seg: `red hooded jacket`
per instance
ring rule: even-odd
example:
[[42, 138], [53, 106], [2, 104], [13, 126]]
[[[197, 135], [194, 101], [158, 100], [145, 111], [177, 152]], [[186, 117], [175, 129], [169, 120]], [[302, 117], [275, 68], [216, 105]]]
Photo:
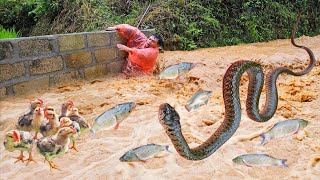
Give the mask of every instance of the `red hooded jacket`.
[[128, 59], [128, 63], [125, 65], [124, 70], [128, 73], [138, 73], [138, 71], [142, 71], [148, 75], [152, 75], [154, 67], [155, 67], [157, 58], [159, 53], [159, 49], [156, 47], [157, 48], [147, 47], [149, 46], [147, 42], [148, 38], [138, 29], [134, 27], [127, 24], [120, 24], [122, 25], [117, 25], [116, 27], [120, 35], [128, 40], [127, 42], [127, 46], [133, 49], [133, 51], [129, 53]]

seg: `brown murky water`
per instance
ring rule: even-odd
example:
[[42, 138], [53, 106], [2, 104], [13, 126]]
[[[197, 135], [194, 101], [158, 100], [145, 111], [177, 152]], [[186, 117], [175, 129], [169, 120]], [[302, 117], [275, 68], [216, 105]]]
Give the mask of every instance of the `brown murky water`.
[[[278, 80], [279, 100], [278, 110], [273, 118], [265, 123], [257, 123], [247, 118], [244, 107], [241, 124], [239, 128], [233, 137], [210, 157], [200, 161], [188, 161], [178, 155], [158, 121], [158, 108], [160, 104], [166, 102], [174, 106], [181, 116], [182, 130], [191, 147], [197, 146], [209, 137], [220, 124], [224, 117], [224, 110], [221, 85], [224, 73], [229, 65], [233, 62], [241, 59], [257, 61], [264, 65], [265, 72], [274, 67], [285, 66], [298, 70], [304, 68], [308, 61], [308, 56], [305, 51], [292, 46], [289, 40], [280, 40], [264, 43], [247, 44], [217, 48], [209, 48], [186, 52], [178, 51], [167, 51], [159, 56], [161, 68], [179, 62], [195, 62], [202, 63], [182, 77], [178, 83], [165, 80], [160, 81], [153, 77], [121, 79], [115, 77], [111, 78], [104, 78], [83, 82], [78, 82], [21, 96], [13, 97], [1, 100], [0, 109], [1, 113], [0, 122], [0, 141], [4, 141], [4, 133], [14, 128], [19, 116], [28, 110], [30, 99], [39, 98], [44, 100], [45, 106], [52, 106], [59, 110], [61, 103], [71, 99], [79, 109], [80, 113], [92, 124], [96, 117], [108, 109], [120, 103], [134, 101], [139, 105], [128, 118], [123, 121], [118, 130], [99, 130], [92, 139], [90, 133], [82, 134], [78, 141], [78, 153], [73, 150], [60, 157], [53, 159], [54, 163], [60, 167], [62, 171], [53, 170], [50, 174], [48, 163], [43, 162], [44, 158], [34, 149], [34, 157], [37, 163], [31, 163], [26, 167], [22, 162], [14, 163], [12, 156], [18, 156], [19, 152], [11, 152], [5, 151], [4, 146], [0, 145], [0, 179], [41, 179], [45, 178], [58, 179], [62, 178], [69, 179], [152, 179], [269, 179], [316, 179], [320, 177], [320, 70], [319, 62], [320, 56], [320, 36], [299, 38], [296, 42], [312, 49], [317, 60], [317, 65], [309, 75], [298, 77], [294, 77], [287, 75], [281, 75]], [[264, 146], [260, 145], [260, 137], [248, 140], [251, 135], [275, 123], [288, 118], [302, 118], [311, 122], [303, 132], [291, 137], [272, 140]], [[172, 153], [162, 153], [156, 158], [151, 159], [146, 162], [124, 163], [118, 160], [128, 150], [148, 143], [165, 144], [170, 146]], [[249, 153], [266, 153], [278, 158], [287, 159], [288, 167], [249, 167], [233, 164], [232, 159], [239, 155]], [[214, 92], [209, 100], [209, 104], [201, 107], [195, 111], [187, 112], [184, 107], [190, 97], [199, 89], [210, 90]], [[242, 107], [246, 96], [247, 77], [244, 75], [240, 90]], [[260, 103], [264, 103], [264, 95]]]

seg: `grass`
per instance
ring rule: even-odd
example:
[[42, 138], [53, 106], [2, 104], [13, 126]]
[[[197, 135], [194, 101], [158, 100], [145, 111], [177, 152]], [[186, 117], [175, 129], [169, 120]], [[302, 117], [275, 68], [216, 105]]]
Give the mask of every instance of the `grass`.
[[6, 29], [0, 25], [0, 39], [9, 38], [16, 38], [21, 36], [21, 33], [20, 32], [16, 32], [14, 28]]

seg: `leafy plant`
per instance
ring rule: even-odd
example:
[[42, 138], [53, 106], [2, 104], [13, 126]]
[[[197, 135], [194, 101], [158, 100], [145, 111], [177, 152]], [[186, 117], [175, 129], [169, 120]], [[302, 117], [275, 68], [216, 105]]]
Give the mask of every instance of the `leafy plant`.
[[140, 25], [140, 29], [148, 28], [149, 29], [153, 28], [164, 37], [165, 43], [165, 49], [176, 50], [176, 49], [187, 50], [191, 50], [196, 48], [231, 45], [242, 43], [246, 43], [271, 40], [290, 37], [292, 27], [296, 19], [297, 12], [302, 12], [300, 25], [297, 33], [297, 37], [303, 34], [311, 36], [320, 34], [320, 1], [316, 0], [283, 0], [279, 1], [275, 0], [194, 0], [190, 1], [184, 0], [151, 0], [147, 1], [141, 0], [0, 0], [0, 21], [4, 28], [14, 27], [21, 32], [23, 36], [63, 33], [68, 33], [88, 31], [99, 31], [108, 26], [124, 23], [136, 26], [147, 6], [151, 3], [151, 7]]
[[16, 38], [21, 36], [21, 33], [20, 32], [16, 32], [15, 28], [13, 28], [5, 29], [4, 27], [0, 26], [0, 39], [9, 38]]

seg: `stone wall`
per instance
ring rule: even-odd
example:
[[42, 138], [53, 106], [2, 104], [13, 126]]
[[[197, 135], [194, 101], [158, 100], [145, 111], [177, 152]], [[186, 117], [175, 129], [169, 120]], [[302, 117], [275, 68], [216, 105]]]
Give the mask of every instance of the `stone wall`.
[[[115, 48], [117, 43], [125, 43], [125, 39], [119, 37], [118, 33], [114, 31], [106, 31], [104, 32], [91, 32], [42, 36], [7, 39], [0, 40], [0, 98], [18, 94], [22, 94], [36, 90], [64, 84], [74, 81], [82, 79], [88, 80], [103, 76], [119, 73], [127, 54]], [[152, 34], [154, 30], [145, 30], [143, 31], [148, 37]]]

